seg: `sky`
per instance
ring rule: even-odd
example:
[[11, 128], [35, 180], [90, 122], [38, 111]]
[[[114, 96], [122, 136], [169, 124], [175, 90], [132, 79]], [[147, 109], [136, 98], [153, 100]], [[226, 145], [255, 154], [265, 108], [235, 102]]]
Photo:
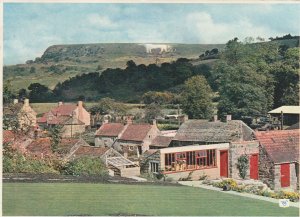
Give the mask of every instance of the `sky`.
[[37, 57], [40, 57], [49, 46], [59, 44], [106, 43], [166, 43], [211, 44], [224, 43], [237, 36], [241, 41], [247, 37], [262, 37], [266, 39], [287, 34], [299, 35], [300, 4], [200, 4], [160, 4], [100, 3], [96, 4], [72, 3], [4, 3], [4, 29], [4, 65], [23, 63], [27, 60], [33, 60]]

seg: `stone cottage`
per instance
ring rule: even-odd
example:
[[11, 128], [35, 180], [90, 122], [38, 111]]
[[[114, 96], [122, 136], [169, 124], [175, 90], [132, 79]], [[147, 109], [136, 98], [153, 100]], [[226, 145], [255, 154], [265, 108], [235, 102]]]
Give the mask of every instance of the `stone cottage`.
[[286, 189], [293, 190], [297, 190], [299, 183], [299, 130], [284, 130], [280, 131], [276, 130], [274, 131], [260, 132], [256, 132], [255, 135], [258, 140], [260, 144], [259, 149], [259, 179], [266, 183], [270, 187], [276, 190]]
[[26, 131], [27, 131], [36, 127], [37, 123], [37, 119], [36, 117], [37, 113], [32, 109], [29, 103], [29, 99], [25, 99], [23, 103], [18, 102], [18, 99], [14, 99], [13, 104], [11, 104], [4, 106], [3, 111], [3, 119], [8, 118], [8, 119], [17, 117], [18, 124], [19, 129]]
[[153, 139], [159, 134], [159, 130], [156, 125], [156, 123], [154, 120], [153, 124], [144, 123], [138, 124], [133, 123], [127, 125], [125, 130], [122, 133], [118, 140], [114, 143], [113, 148], [114, 148], [122, 153], [123, 153], [129, 157], [138, 157], [147, 150], [149, 150], [149, 147]]
[[58, 125], [62, 126], [62, 136], [65, 137], [72, 137], [81, 133], [85, 132], [85, 129], [90, 126], [90, 113], [86, 111], [86, 110], [83, 106], [83, 105], [82, 101], [78, 101], [78, 105], [72, 104], [64, 104], [61, 102], [58, 103], [58, 106], [52, 109], [48, 112], [44, 113], [42, 117], [38, 119], [38, 123], [41, 128], [46, 128], [52, 127]]
[[113, 143], [121, 136], [122, 133], [126, 128], [128, 126], [121, 123], [103, 123], [100, 128], [96, 131], [95, 136], [95, 146], [100, 147], [112, 147]]
[[170, 146], [184, 146], [196, 144], [203, 145], [221, 143], [225, 143], [241, 141], [249, 141], [253, 140], [253, 133], [255, 132], [242, 121], [238, 120], [232, 120], [231, 121], [229, 117], [226, 122], [216, 121], [210, 122], [207, 120], [200, 120], [192, 119], [188, 120], [182, 124], [178, 130]]

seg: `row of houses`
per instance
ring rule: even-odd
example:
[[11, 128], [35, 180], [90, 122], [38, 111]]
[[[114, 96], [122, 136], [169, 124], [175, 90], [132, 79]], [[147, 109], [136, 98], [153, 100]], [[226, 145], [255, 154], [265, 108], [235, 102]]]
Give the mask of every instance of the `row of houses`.
[[[135, 123], [129, 118], [126, 123], [103, 123], [95, 133], [95, 146], [91, 146], [81, 139], [73, 139], [74, 135], [83, 133], [90, 124], [90, 115], [84, 108], [81, 101], [75, 105], [59, 103], [58, 106], [45, 113], [38, 119], [31, 118], [31, 124], [39, 129], [45, 129], [57, 125], [63, 125], [63, 138], [61, 142], [59, 151], [64, 159], [68, 160], [83, 156], [98, 157], [102, 158], [112, 173], [124, 176], [135, 176], [144, 173], [162, 173], [176, 180], [190, 176], [194, 181], [205, 175], [209, 180], [224, 177], [240, 178], [237, 163], [239, 157], [243, 155], [247, 156], [249, 160], [249, 167], [246, 178], [248, 179], [261, 180], [275, 190], [283, 188], [297, 189], [299, 181], [299, 129], [289, 130], [279, 130], [260, 132], [255, 132], [242, 121], [238, 120], [231, 120], [231, 116], [227, 116], [226, 121], [222, 122], [215, 117], [213, 121], [203, 120], [186, 120], [177, 131], [159, 131], [155, 119], [152, 124], [144, 123]], [[38, 138], [21, 144], [28, 144], [24, 148], [28, 151], [41, 157], [51, 155], [50, 142], [49, 138]], [[30, 103], [25, 101], [24, 106], [31, 114], [26, 117], [34, 117], [34, 111], [28, 108]]]

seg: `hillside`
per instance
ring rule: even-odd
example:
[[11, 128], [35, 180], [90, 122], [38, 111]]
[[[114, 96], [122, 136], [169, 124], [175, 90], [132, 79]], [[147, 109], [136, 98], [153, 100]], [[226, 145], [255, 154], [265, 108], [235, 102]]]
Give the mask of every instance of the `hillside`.
[[47, 48], [43, 55], [33, 60], [29, 60], [24, 64], [20, 64], [8, 66], [4, 66], [4, 80], [11, 80], [11, 83], [14, 89], [27, 88], [31, 83], [36, 82], [46, 85], [52, 90], [58, 82], [62, 82], [72, 77], [86, 73], [93, 72], [101, 72], [108, 68], [125, 68], [128, 60], [133, 60], [137, 65], [142, 64], [148, 65], [152, 63], [156, 63], [159, 65], [165, 62], [171, 62], [179, 58], [187, 58], [191, 59], [196, 58], [202, 53], [206, 51], [215, 48], [222, 50], [225, 45], [223, 44], [162, 44], [136, 44], [117, 43], [113, 44], [87, 44], [65, 45], [54, 45]]

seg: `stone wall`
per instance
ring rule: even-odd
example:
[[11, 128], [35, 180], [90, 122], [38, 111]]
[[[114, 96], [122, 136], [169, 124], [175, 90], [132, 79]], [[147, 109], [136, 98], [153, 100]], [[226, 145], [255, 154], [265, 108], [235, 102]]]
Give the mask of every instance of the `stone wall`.
[[160, 160], [160, 152], [158, 149], [158, 151], [152, 154], [147, 154], [147, 152], [144, 154], [143, 155], [140, 161], [141, 172], [144, 173], [149, 173], [149, 168], [150, 162], [154, 162], [158, 163], [158, 169], [159, 171], [162, 170]]
[[[259, 179], [265, 183], [266, 184], [272, 189], [274, 189], [275, 185], [275, 174], [276, 172], [278, 177], [278, 169], [277, 167], [276, 169], [274, 164], [269, 157], [265, 149], [260, 145], [259, 148]], [[279, 175], [280, 173], [280, 168], [279, 170]]]
[[98, 136], [96, 137], [95, 138], [95, 146], [98, 147], [112, 147], [112, 145], [116, 139], [118, 137], [104, 137]]
[[64, 125], [61, 132], [62, 132], [62, 137], [75, 137], [73, 136], [78, 135], [85, 132], [85, 125]]
[[[236, 164], [237, 164], [238, 160], [239, 157], [245, 154], [249, 156], [249, 165], [250, 163], [250, 155], [253, 154], [258, 154], [259, 152], [259, 142], [255, 141], [247, 142], [234, 142], [230, 143], [229, 148], [229, 171], [230, 177], [235, 178], [233, 179], [238, 179], [242, 178], [239, 175], [239, 171]], [[249, 179], [250, 177], [250, 164], [247, 172], [246, 179]]]

